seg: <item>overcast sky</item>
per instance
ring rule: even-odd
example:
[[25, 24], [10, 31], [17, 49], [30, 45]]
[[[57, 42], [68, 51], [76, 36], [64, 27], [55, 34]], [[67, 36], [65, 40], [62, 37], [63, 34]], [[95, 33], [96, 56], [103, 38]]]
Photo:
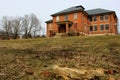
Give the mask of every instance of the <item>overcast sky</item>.
[[120, 19], [120, 0], [0, 0], [0, 21], [3, 15], [4, 16], [14, 16], [12, 17], [20, 16], [24, 16], [25, 14], [29, 14], [34, 13], [39, 18], [41, 22], [43, 27], [45, 27], [45, 23], [43, 23], [47, 20], [51, 19], [51, 16], [50, 15], [57, 12], [70, 7], [72, 6], [76, 6], [81, 5], [84, 7], [85, 7], [86, 10], [97, 8], [102, 8], [110, 10], [112, 10], [116, 11], [116, 13], [119, 19]]

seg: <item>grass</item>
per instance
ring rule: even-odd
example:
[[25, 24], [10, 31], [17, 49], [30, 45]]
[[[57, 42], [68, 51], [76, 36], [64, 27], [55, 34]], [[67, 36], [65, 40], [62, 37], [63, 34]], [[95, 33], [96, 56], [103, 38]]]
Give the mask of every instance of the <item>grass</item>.
[[82, 67], [91, 68], [103, 68], [109, 71], [110, 70], [114, 71], [115, 72], [111, 74], [117, 79], [120, 79], [120, 54], [120, 37], [119, 35], [117, 36], [102, 36], [90, 37], [86, 36], [78, 37], [73, 37], [53, 38], [49, 38], [33, 39], [13, 40], [6, 40], [0, 41], [0, 80], [40, 80], [38, 79], [47, 80], [52, 80], [54, 79], [59, 80], [55, 77], [55, 73], [52, 69], [53, 66], [56, 65], [68, 67], [77, 68], [84, 68]]

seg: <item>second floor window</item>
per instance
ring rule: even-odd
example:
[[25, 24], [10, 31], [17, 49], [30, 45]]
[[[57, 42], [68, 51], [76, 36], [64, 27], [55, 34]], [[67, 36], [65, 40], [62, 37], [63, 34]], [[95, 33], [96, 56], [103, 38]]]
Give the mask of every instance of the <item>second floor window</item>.
[[74, 13], [74, 20], [78, 19], [77, 18], [77, 13]]
[[90, 17], [88, 18], [91, 23], [92, 21], [92, 17]]
[[64, 18], [65, 21], [68, 20], [68, 15], [65, 15]]
[[100, 18], [101, 21], [106, 20], [108, 20], [109, 16], [107, 15], [101, 15]]
[[59, 16], [56, 16], [56, 21], [59, 21]]
[[105, 15], [105, 20], [108, 20], [108, 15]]
[[101, 21], [104, 20], [104, 15], [101, 15], [100, 18]]
[[94, 16], [93, 19], [93, 21], [97, 21], [97, 16]]
[[49, 30], [52, 30], [52, 24], [49, 24]]

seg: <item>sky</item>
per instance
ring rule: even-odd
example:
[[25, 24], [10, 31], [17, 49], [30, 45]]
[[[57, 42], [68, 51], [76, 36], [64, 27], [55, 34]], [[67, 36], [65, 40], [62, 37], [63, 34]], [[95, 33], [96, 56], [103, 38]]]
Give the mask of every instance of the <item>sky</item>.
[[[74, 6], [83, 5], [81, 6], [85, 7], [85, 10], [93, 9], [97, 8], [101, 8], [115, 11], [118, 17], [119, 20], [120, 18], [120, 0], [0, 0], [0, 20], [1, 20], [3, 16], [10, 16], [14, 17], [21, 16], [23, 17], [26, 14], [30, 15], [28, 14], [34, 13], [39, 19], [44, 30], [46, 26], [45, 21], [50, 20], [48, 19], [52, 19], [52, 17], [50, 15], [52, 14], [68, 8]], [[120, 32], [120, 27], [119, 30]]]

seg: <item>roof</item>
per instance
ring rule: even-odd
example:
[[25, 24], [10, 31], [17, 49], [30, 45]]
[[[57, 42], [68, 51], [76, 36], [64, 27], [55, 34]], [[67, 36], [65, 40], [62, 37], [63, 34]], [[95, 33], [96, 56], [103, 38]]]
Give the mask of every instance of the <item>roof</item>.
[[[84, 11], [85, 8], [84, 7], [80, 5], [81, 6], [74, 6], [69, 8], [56, 13], [51, 15], [51, 16], [55, 16], [69, 13], [73, 12], [77, 12], [82, 11], [86, 13], [86, 14], [91, 16], [94, 15], [102, 14], [111, 13], [113, 12], [117, 18], [116, 12], [115, 14], [115, 11], [104, 9], [99, 8], [95, 9], [88, 10]], [[52, 19], [45, 22], [46, 23], [52, 23], [53, 20]]]
[[113, 11], [104, 9], [98, 8], [96, 9], [86, 10], [86, 12], [90, 15], [94, 15], [106, 13], [115, 12]]
[[52, 16], [60, 15], [63, 14], [67, 13], [80, 11], [86, 9], [84, 7], [80, 5], [81, 6], [77, 6], [71, 7], [69, 8], [56, 13], [51, 15]]
[[51, 19], [45, 22], [46, 23], [52, 23], [53, 20]]

